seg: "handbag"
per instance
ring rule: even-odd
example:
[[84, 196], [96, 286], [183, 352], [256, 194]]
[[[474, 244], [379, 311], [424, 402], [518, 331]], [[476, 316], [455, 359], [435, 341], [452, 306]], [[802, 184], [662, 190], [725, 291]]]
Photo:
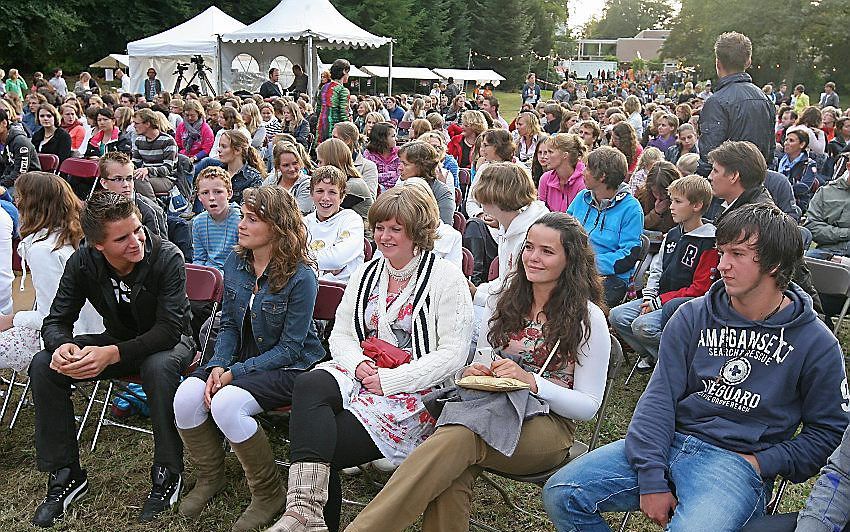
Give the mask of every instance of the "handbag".
[[[481, 376], [469, 375], [457, 381], [457, 386], [468, 389], [495, 392], [507, 392], [531, 388], [529, 384], [519, 380], [511, 378], [490, 376], [485, 375]], [[538, 372], [541, 377], [545, 369], [549, 364], [560, 344], [560, 340], [558, 340], [550, 352], [546, 360]]]
[[374, 361], [377, 367], [382, 368], [391, 369], [410, 362], [411, 357], [410, 353], [376, 337], [371, 337], [361, 342], [361, 346], [365, 355]]

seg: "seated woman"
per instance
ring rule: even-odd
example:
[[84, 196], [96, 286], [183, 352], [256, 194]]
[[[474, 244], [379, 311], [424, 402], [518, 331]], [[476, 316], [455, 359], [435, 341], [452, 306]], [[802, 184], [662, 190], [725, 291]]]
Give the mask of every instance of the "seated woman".
[[553, 212], [566, 212], [568, 206], [579, 192], [585, 188], [583, 179], [584, 165], [583, 160], [588, 150], [581, 138], [577, 134], [567, 133], [561, 133], [546, 140], [548, 147], [548, 171], [541, 176], [538, 188], [539, 199]]
[[306, 233], [295, 200], [279, 187], [264, 186], [245, 190], [238, 244], [224, 266], [225, 292], [220, 327], [212, 359], [183, 382], [177, 390], [174, 400], [175, 421], [197, 476], [195, 487], [181, 501], [179, 511], [183, 516], [197, 517], [208, 501], [224, 488], [226, 481], [221, 433], [228, 440], [243, 468], [252, 497], [250, 504], [233, 526], [232, 531], [247, 531], [266, 525], [282, 507], [284, 497], [278, 468], [265, 433], [252, 416], [264, 411], [291, 404], [293, 385], [296, 378], [325, 355], [312, 321], [312, 316], [318, 285], [308, 254]]
[[439, 163], [436, 172], [438, 180], [446, 184], [450, 190], [453, 188], [460, 188], [457, 160], [446, 152], [446, 142], [444, 134], [440, 131], [432, 131], [423, 134], [419, 139], [430, 144], [437, 151]]
[[[369, 223], [383, 257], [369, 262], [354, 272], [345, 291], [329, 341], [332, 360], [297, 378], [290, 421], [290, 462], [286, 511], [272, 531], [338, 530], [342, 496], [338, 470], [385, 457], [397, 465], [433, 432], [435, 420], [425, 410], [421, 398], [465, 365], [472, 331], [472, 307], [464, 276], [455, 266], [435, 256], [432, 251], [438, 221], [422, 192], [415, 187], [397, 187], [381, 194], [369, 213]], [[377, 365], [369, 355], [377, 348], [392, 355], [392, 359], [400, 363], [409, 354], [408, 363]]]
[[635, 195], [641, 205], [644, 215], [644, 229], [664, 233], [668, 231], [675, 225], [670, 208], [671, 200], [667, 190], [671, 183], [682, 176], [677, 168], [673, 163], [666, 161], [657, 161], [649, 170], [644, 184]]
[[[550, 213], [536, 221], [528, 231], [521, 256], [510, 282], [499, 294], [494, 314], [480, 335], [476, 357], [462, 375], [509, 377], [525, 382], [538, 398], [548, 403], [550, 413], [529, 418], [518, 427], [500, 426], [492, 430], [517, 430], [519, 440], [509, 457], [489, 445], [487, 436], [460, 424], [442, 425], [401, 464], [381, 491], [347, 528], [347, 532], [381, 532], [402, 531], [424, 513], [422, 530], [467, 531], [475, 479], [485, 467], [513, 475], [534, 474], [552, 469], [563, 462], [573, 442], [575, 431], [574, 420], [589, 420], [597, 413], [604, 392], [610, 347], [610, 340], [603, 307], [602, 288], [586, 233], [574, 218], [562, 213]], [[487, 415], [487, 409], [475, 415]]]
[[193, 165], [209, 155], [214, 142], [215, 136], [206, 119], [205, 113], [199, 101], [192, 99], [185, 102], [183, 106], [183, 112], [184, 120], [177, 126], [175, 137], [180, 154], [187, 156]]
[[810, 139], [805, 129], [794, 126], [787, 132], [784, 144], [784, 154], [780, 160], [777, 168], [780, 173], [787, 177], [792, 186], [796, 204], [804, 214], [807, 210], [809, 202], [813, 195], [813, 187], [818, 179], [816, 162], [810, 157], [808, 148]]
[[59, 159], [60, 163], [71, 156], [72, 139], [68, 133], [60, 126], [61, 122], [61, 118], [56, 108], [47, 102], [38, 106], [37, 115], [38, 122], [41, 127], [32, 137], [32, 142], [38, 153], [47, 154], [55, 154]]
[[449, 225], [453, 224], [453, 214], [455, 210], [454, 192], [443, 182], [437, 179], [436, 171], [440, 161], [437, 151], [429, 144], [423, 141], [410, 141], [399, 149], [400, 169], [399, 183], [411, 177], [420, 177], [428, 183], [437, 202], [439, 209], [439, 215], [442, 222]]
[[453, 136], [448, 145], [447, 152], [453, 156], [458, 162], [459, 167], [470, 169], [475, 161], [474, 154], [474, 149], [479, 135], [487, 129], [487, 123], [484, 114], [479, 111], [465, 111], [461, 116], [461, 120], [462, 132]]
[[221, 163], [230, 175], [233, 188], [232, 202], [242, 203], [242, 192], [249, 187], [259, 187], [262, 183], [266, 176], [265, 166], [257, 150], [249, 145], [249, 139], [240, 130], [225, 130], [222, 134], [219, 146], [219, 158]]
[[84, 71], [79, 75], [79, 80], [75, 83], [73, 92], [79, 97], [83, 97], [87, 95], [100, 94], [100, 88], [89, 72]]
[[[83, 236], [80, 220], [82, 206], [68, 183], [56, 174], [41, 172], [29, 172], [21, 175], [15, 180], [15, 198], [20, 214], [20, 234], [22, 239], [18, 247], [23, 271], [22, 286], [29, 266], [35, 293], [35, 304], [33, 310], [18, 312], [0, 316], [0, 369], [10, 368], [19, 372], [26, 371], [34, 355], [41, 350], [40, 331], [43, 319], [48, 315], [67, 261], [78, 247]], [[104, 329], [101, 318], [90, 304], [86, 302], [74, 327], [74, 335], [102, 333]], [[2, 216], [8, 218], [4, 210]]]
[[351, 209], [360, 215], [362, 219], [366, 220], [369, 210], [373, 203], [372, 195], [363, 179], [357, 171], [353, 164], [351, 152], [344, 142], [335, 138], [330, 138], [317, 145], [316, 152], [320, 167], [330, 165], [339, 169], [347, 176], [346, 197], [342, 203], [342, 209]]
[[240, 113], [244, 123], [250, 134], [251, 146], [262, 153], [265, 143], [267, 133], [258, 107], [254, 102], [249, 102], [244, 104], [240, 108]]
[[[434, 245], [434, 253], [439, 257], [447, 260], [462, 269], [463, 265], [462, 236], [451, 224], [447, 224], [440, 221], [437, 230], [437, 238]], [[437, 209], [438, 216], [439, 211], [434, 193], [427, 181], [419, 177], [410, 177], [401, 182], [403, 186], [416, 186], [422, 189], [427, 194], [428, 198], [429, 208]]]
[[116, 127], [113, 112], [108, 108], [101, 108], [96, 111], [97, 130], [93, 134], [87, 145], [86, 151], [84, 156], [88, 158], [92, 157], [98, 158], [109, 151], [119, 151], [130, 154], [132, 150], [128, 137], [122, 137], [120, 130]]
[[304, 117], [298, 105], [294, 101], [283, 102], [283, 115], [284, 119], [281, 130], [282, 132], [291, 134], [296, 140], [296, 142], [309, 149], [309, 140], [310, 128], [308, 122]]
[[61, 116], [61, 128], [67, 132], [71, 138], [71, 145], [72, 155], [77, 156], [81, 155], [86, 149], [83, 143], [86, 136], [86, 129], [79, 117], [77, 110], [77, 106], [72, 103], [67, 103], [60, 106]]
[[281, 141], [275, 145], [273, 152], [274, 170], [264, 181], [264, 185], [277, 185], [283, 188], [295, 198], [301, 213], [305, 215], [313, 211], [315, 207], [310, 195], [310, 176], [305, 170], [305, 165], [300, 151], [294, 143]]
[[375, 163], [377, 167], [379, 184], [385, 190], [394, 186], [398, 179], [399, 163], [398, 148], [396, 144], [396, 127], [391, 123], [384, 122], [374, 125], [368, 137], [368, 142], [363, 154], [364, 158]]
[[[378, 112], [372, 111], [365, 116], [365, 120], [363, 129], [362, 134], [368, 138], [370, 132], [373, 126], [378, 123], [386, 121], [382, 115]], [[355, 122], [355, 126], [357, 125]]]
[[342, 140], [348, 147], [352, 154], [354, 167], [365, 181], [374, 200], [377, 196], [378, 190], [378, 169], [374, 162], [363, 157], [361, 143], [361, 137], [355, 123], [348, 121], [336, 123], [332, 132], [333, 137]]
[[341, 170], [333, 166], [322, 166], [315, 170], [310, 178], [310, 195], [317, 209], [304, 218], [310, 240], [309, 245], [317, 264], [320, 279], [343, 283], [347, 283], [351, 275], [364, 261], [364, 227], [362, 218], [351, 209], [343, 209], [341, 206], [346, 195], [347, 179]]
[[634, 129], [629, 122], [623, 121], [614, 125], [611, 131], [611, 146], [616, 148], [623, 153], [626, 157], [628, 168], [626, 176], [627, 181], [635, 171], [639, 159], [642, 153], [643, 149], [639, 142]]

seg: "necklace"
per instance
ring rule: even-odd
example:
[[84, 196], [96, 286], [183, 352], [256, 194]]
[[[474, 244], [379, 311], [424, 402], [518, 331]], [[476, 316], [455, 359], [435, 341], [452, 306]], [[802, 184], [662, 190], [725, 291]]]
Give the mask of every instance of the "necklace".
[[775, 315], [780, 309], [783, 303], [785, 298], [785, 297], [784, 293], [782, 296], [778, 305], [760, 321], [766, 321]]
[[393, 267], [389, 260], [386, 261], [387, 271], [390, 277], [399, 282], [403, 282], [411, 279], [419, 264], [420, 255], [415, 255], [404, 267], [397, 269]]

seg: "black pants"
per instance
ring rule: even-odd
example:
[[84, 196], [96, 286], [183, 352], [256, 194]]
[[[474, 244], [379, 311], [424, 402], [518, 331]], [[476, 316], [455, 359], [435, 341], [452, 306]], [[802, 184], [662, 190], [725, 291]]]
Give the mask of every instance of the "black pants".
[[[119, 362], [106, 367], [100, 375], [90, 380], [94, 381], [140, 375], [143, 382], [142, 387], [147, 395], [154, 438], [154, 463], [165, 465], [172, 472], [183, 471], [182, 444], [174, 424], [173, 399], [183, 373], [191, 362], [194, 352], [193, 339], [184, 335], [182, 339], [173, 349], [152, 354], [136, 362]], [[73, 406], [71, 398], [71, 386], [76, 380], [53, 370], [49, 367], [53, 352], [44, 350], [35, 355], [29, 369], [30, 380], [35, 409], [35, 439], [38, 469], [47, 473], [79, 462], [79, 449], [77, 441]], [[79, 346], [103, 346], [117, 344], [117, 339], [105, 334], [76, 336], [73, 341]]]
[[366, 430], [353, 414], [342, 407], [342, 399], [336, 379], [325, 370], [313, 370], [300, 375], [295, 382], [290, 419], [290, 462], [317, 462], [330, 464], [329, 496], [324, 511], [325, 522], [331, 532], [339, 530], [342, 496], [341, 481], [339, 475], [339, 469], [360, 465], [383, 457]]
[[488, 280], [488, 276], [490, 264], [498, 255], [498, 246], [490, 233], [489, 228], [480, 218], [470, 218], [468, 222], [462, 238], [463, 247], [469, 249], [473, 256], [473, 274], [471, 278], [472, 283], [476, 286]]

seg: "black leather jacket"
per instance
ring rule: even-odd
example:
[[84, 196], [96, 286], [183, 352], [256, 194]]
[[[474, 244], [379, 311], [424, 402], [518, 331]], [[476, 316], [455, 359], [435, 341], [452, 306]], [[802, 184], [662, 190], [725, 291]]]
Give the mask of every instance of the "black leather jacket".
[[762, 90], [752, 83], [751, 77], [745, 73], [735, 73], [721, 78], [716, 85], [714, 94], [706, 100], [700, 112], [699, 127], [700, 131], [699, 142], [700, 161], [697, 170], [697, 174], [707, 177], [711, 169], [711, 164], [708, 159], [709, 152], [727, 140], [745, 140], [754, 143], [763, 154], [769, 167], [773, 158], [775, 143], [774, 135], [775, 107], [767, 98]]
[[145, 258], [135, 266], [130, 283], [133, 315], [138, 331], [129, 329], [119, 318], [115, 292], [109, 276], [108, 265], [102, 253], [84, 243], [68, 260], [49, 314], [43, 321], [42, 332], [45, 348], [52, 351], [61, 345], [73, 342], [73, 325], [87, 299], [104, 319], [105, 333], [117, 339], [117, 345], [122, 361], [137, 361], [155, 353], [172, 349], [180, 342], [182, 336], [192, 337], [190, 322], [191, 313], [186, 292], [186, 277], [183, 256], [175, 245], [143, 229], [146, 233]]

